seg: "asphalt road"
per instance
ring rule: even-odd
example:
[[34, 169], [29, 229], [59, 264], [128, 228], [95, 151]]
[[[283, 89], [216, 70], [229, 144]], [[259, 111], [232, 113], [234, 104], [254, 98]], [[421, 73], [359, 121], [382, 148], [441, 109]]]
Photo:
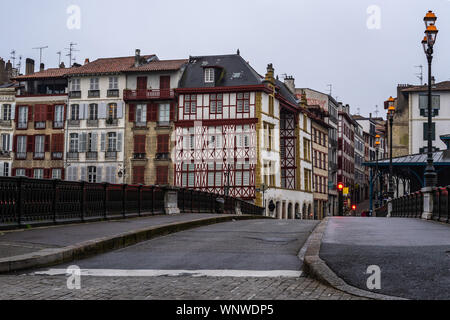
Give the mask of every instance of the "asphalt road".
[[381, 270], [381, 289], [373, 292], [410, 299], [450, 299], [450, 225], [416, 219], [387, 218], [332, 218], [328, 224], [321, 247], [320, 256], [335, 273], [349, 284], [367, 291], [372, 291], [367, 288], [367, 280], [370, 275], [366, 273], [368, 266], [375, 265], [379, 266]]
[[[83, 269], [136, 270], [256, 270], [264, 271], [287, 270], [297, 271], [301, 270], [301, 263], [298, 257], [298, 253], [317, 224], [317, 221], [305, 221], [249, 220], [211, 225], [158, 238], [116, 251], [71, 263], [70, 265], [76, 265]], [[65, 269], [68, 265], [61, 265], [53, 268]]]

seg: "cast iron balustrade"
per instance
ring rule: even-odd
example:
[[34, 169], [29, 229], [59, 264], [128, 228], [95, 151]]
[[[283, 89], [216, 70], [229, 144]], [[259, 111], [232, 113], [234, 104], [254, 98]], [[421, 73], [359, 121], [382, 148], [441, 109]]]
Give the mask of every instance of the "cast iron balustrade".
[[98, 152], [95, 152], [89, 151], [87, 152], [86, 153], [86, 160], [97, 160], [98, 158]]
[[16, 152], [16, 159], [19, 160], [26, 160], [27, 158], [27, 153], [25, 152]]
[[28, 127], [28, 122], [19, 122], [17, 126], [18, 129], [27, 129]]
[[117, 158], [117, 151], [108, 151], [106, 152], [105, 153], [105, 159], [110, 160], [116, 160]]
[[64, 128], [64, 122], [62, 121], [54, 121], [53, 124], [53, 128], [55, 129], [59, 129]]
[[78, 160], [79, 158], [79, 153], [77, 152], [68, 152], [67, 155], [67, 159], [70, 160]]
[[12, 121], [10, 120], [0, 120], [0, 127], [4, 127], [8, 128], [12, 127]]
[[80, 120], [69, 120], [68, 122], [68, 126], [71, 127], [79, 127], [80, 125]]
[[100, 96], [100, 90], [89, 90], [88, 93], [88, 98], [99, 98]]
[[98, 127], [98, 119], [94, 119], [96, 120], [87, 120], [87, 127], [93, 128]]
[[146, 160], [146, 153], [134, 153], [133, 155], [133, 159], [136, 160]]
[[175, 97], [173, 89], [144, 89], [140, 90], [124, 90], [124, 100], [140, 100], [161, 99], [172, 99]]
[[[159, 214], [165, 214], [165, 200], [167, 192], [177, 192], [177, 203], [181, 213], [218, 213], [262, 215], [264, 209], [256, 206], [254, 204], [230, 197], [225, 197], [215, 194], [189, 189], [155, 186], [133, 185], [119, 185], [104, 183], [73, 182], [56, 180], [31, 179], [23, 177], [0, 177], [0, 228], [7, 229], [29, 225], [41, 225], [93, 221]], [[219, 199], [223, 199], [224, 207], [219, 206]]]
[[105, 121], [106, 126], [117, 126], [118, 124], [118, 119], [111, 118], [107, 118]]
[[33, 157], [34, 160], [43, 160], [45, 157], [45, 153], [43, 152], [34, 152]]
[[69, 93], [69, 97], [73, 99], [76, 99], [81, 98], [81, 91], [72, 91], [70, 92]]
[[117, 89], [111, 89], [107, 90], [107, 97], [119, 97], [119, 90]]
[[63, 159], [63, 152], [52, 152], [52, 159], [55, 160], [59, 160]]

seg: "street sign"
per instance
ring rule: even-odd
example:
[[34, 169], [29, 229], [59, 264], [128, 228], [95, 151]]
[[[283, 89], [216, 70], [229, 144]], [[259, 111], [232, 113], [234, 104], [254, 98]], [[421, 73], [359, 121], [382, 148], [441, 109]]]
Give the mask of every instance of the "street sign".
[[349, 193], [349, 189], [350, 188], [347, 187], [343, 188], [343, 193], [344, 195], [348, 195]]

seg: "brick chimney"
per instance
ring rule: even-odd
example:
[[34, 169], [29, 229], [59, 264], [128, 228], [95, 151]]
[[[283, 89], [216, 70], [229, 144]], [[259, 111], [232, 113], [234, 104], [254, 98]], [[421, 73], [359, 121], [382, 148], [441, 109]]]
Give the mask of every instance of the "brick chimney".
[[267, 68], [267, 72], [265, 76], [265, 80], [263, 80], [272, 84], [275, 85], [274, 71], [273, 64], [268, 64]]
[[25, 74], [28, 75], [34, 74], [35, 68], [35, 61], [33, 59], [27, 58], [26, 61]]
[[86, 58], [84, 63], [85, 65], [90, 63], [90, 62], [89, 58]]
[[42, 63], [40, 65], [40, 72], [43, 72], [45, 69], [45, 65], [46, 64]]
[[284, 81], [284, 82], [287, 87], [291, 92], [292, 93], [294, 94], [295, 92], [295, 78], [294, 80], [293, 76], [287, 76]]
[[136, 49], [135, 54], [135, 67], [137, 67], [140, 65], [141, 55], [140, 57], [141, 51], [140, 49]]

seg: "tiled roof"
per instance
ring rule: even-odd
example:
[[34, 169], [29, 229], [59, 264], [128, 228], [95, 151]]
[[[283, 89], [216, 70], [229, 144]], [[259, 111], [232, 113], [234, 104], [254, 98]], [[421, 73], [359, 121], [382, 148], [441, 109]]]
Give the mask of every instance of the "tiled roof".
[[12, 80], [19, 80], [17, 81], [26, 80], [41, 79], [58, 78], [63, 77], [70, 72], [72, 68], [51, 68], [46, 70], [32, 74], [28, 75], [22, 75], [15, 78]]
[[175, 71], [180, 69], [181, 67], [189, 62], [189, 60], [185, 59], [180, 59], [176, 60], [158, 60], [150, 62], [151, 63], [144, 64], [138, 67], [134, 67], [134, 65], [123, 71], [128, 72], [134, 72], [157, 71]]
[[[134, 65], [135, 60], [135, 56], [130, 56], [128, 57], [106, 58], [101, 58], [77, 68], [73, 68], [73, 71], [70, 72], [70, 75], [83, 75], [96, 74], [113, 73], [117, 73], [122, 72], [130, 68]], [[154, 55], [141, 56], [142, 59], [148, 59], [156, 56]]]
[[[450, 91], [450, 81], [446, 81], [438, 83], [437, 83], [434, 85], [432, 85], [432, 90], [435, 91]], [[414, 86], [406, 88], [401, 90], [403, 92], [416, 92], [427, 91], [428, 89], [428, 85], [423, 85], [425, 86]]]

